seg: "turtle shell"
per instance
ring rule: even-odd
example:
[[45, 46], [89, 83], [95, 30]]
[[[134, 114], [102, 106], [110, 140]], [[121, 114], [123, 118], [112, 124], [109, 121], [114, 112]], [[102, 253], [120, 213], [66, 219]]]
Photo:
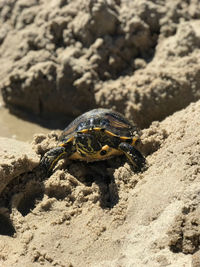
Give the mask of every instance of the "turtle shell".
[[78, 117], [67, 126], [64, 130], [60, 138], [60, 142], [65, 142], [75, 135], [76, 132], [80, 132], [84, 130], [92, 130], [90, 129], [99, 130], [103, 129], [105, 130], [112, 135], [115, 135], [121, 137], [129, 137], [127, 138], [133, 137], [138, 135], [138, 131], [136, 126], [132, 124], [121, 114], [115, 111], [113, 111], [108, 109], [104, 109], [98, 108], [100, 109], [94, 109], [81, 115]]

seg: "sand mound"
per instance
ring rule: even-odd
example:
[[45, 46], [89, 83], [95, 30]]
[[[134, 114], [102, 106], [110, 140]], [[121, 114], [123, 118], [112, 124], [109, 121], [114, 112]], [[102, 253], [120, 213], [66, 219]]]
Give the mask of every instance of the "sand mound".
[[94, 107], [105, 107], [120, 111], [128, 118], [135, 121], [142, 129], [143, 152], [148, 162], [147, 168], [144, 172], [134, 173], [124, 157], [94, 163], [72, 162], [61, 159], [50, 177], [46, 178], [38, 166], [40, 158], [46, 151], [55, 146], [58, 140], [58, 135], [55, 131], [48, 134], [37, 134], [31, 144], [0, 137], [0, 265], [5, 266], [85, 266], [191, 266], [196, 267], [200, 266], [200, 222], [199, 218], [200, 188], [200, 124], [199, 120], [200, 108], [200, 8], [199, 1], [184, 1], [180, 0], [156, 1], [96, 0], [85, 1], [50, 0], [33, 0], [29, 1], [19, 0], [0, 1], [0, 61], [1, 65], [0, 78], [0, 88], [6, 105], [12, 112], [33, 114], [41, 118], [54, 118], [67, 121], [85, 111]]
[[[199, 152], [200, 146], [199, 139], [200, 129], [199, 125], [200, 101], [194, 104], [159, 123], [153, 123], [150, 128], [143, 131], [144, 150], [149, 151], [149, 147], [153, 147], [155, 152], [147, 157], [149, 167], [145, 172], [135, 174], [123, 158], [119, 158], [115, 161], [92, 163], [88, 165], [77, 162], [72, 163], [67, 166], [60, 164], [50, 178], [41, 183], [37, 169], [20, 177], [22, 181], [26, 179], [23, 189], [21, 185], [15, 183], [11, 190], [12, 194], [4, 193], [2, 199], [7, 200], [12, 209], [2, 211], [2, 222], [9, 218], [10, 225], [14, 230], [1, 237], [1, 255], [4, 266], [20, 266], [22, 262], [27, 266], [37, 265], [54, 266], [114, 266], [118, 264], [125, 266], [133, 265], [140, 266], [190, 266], [191, 257], [199, 248], [199, 196], [200, 188], [199, 183], [200, 175]], [[55, 133], [46, 137], [41, 135], [35, 138], [34, 147], [43, 151], [55, 138]], [[12, 250], [13, 256], [8, 254]]]
[[0, 145], [1, 149], [0, 154], [0, 194], [5, 187], [5, 186], [11, 182], [14, 178], [18, 176], [22, 173], [30, 171], [39, 164], [39, 158], [36, 153], [32, 150], [29, 144], [25, 143], [12, 139], [4, 138], [0, 138]]

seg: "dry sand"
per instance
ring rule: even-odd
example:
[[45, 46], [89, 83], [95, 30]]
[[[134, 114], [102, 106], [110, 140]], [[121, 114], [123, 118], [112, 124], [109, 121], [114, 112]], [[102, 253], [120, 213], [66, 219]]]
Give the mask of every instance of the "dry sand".
[[88, 1], [76, 0], [72, 1], [22, 0], [0, 0], [0, 59], [1, 66], [0, 77], [0, 87], [5, 104], [11, 112], [22, 116], [26, 114], [44, 119], [55, 119], [67, 122], [83, 112], [94, 107], [107, 107], [119, 111], [142, 128], [143, 154], [147, 157], [148, 167], [144, 172], [134, 173], [124, 157], [93, 163], [72, 162], [61, 160], [50, 177], [45, 180], [38, 166], [40, 157], [57, 143], [58, 133], [37, 134], [31, 144], [0, 136], [0, 266], [30, 267], [35, 266], [105, 266], [110, 267], [149, 266], [200, 267], [200, 100], [200, 5], [198, 0], [189, 1], [175, 0], [160, 1], [92, 0]]

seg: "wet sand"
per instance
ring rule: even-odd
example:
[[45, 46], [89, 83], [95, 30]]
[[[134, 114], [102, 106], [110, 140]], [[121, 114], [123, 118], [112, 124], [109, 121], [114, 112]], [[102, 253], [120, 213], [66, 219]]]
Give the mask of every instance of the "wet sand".
[[8, 109], [4, 107], [4, 105], [1, 95], [0, 98], [0, 121], [1, 129], [0, 136], [3, 137], [12, 138], [23, 141], [32, 141], [34, 135], [40, 133], [46, 133], [46, 134], [52, 130], [45, 128], [35, 123], [32, 123], [26, 120], [24, 120], [10, 113]]

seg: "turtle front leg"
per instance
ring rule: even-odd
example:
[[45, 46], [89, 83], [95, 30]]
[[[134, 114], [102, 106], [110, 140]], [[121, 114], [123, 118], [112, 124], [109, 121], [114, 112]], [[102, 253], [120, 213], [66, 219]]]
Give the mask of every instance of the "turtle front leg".
[[139, 151], [133, 146], [127, 143], [123, 142], [119, 144], [119, 150], [121, 150], [126, 156], [131, 163], [137, 170], [141, 170], [145, 165], [146, 161], [145, 159]]
[[45, 153], [40, 162], [40, 166], [44, 169], [47, 175], [50, 174], [53, 169], [60, 158], [67, 154], [65, 147], [61, 146], [54, 148]]

